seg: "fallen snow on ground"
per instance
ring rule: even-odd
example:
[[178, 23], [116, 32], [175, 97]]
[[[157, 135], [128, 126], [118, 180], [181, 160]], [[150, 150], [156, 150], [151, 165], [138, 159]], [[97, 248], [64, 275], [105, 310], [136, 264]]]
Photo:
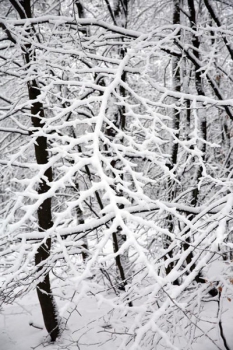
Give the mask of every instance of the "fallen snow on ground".
[[[99, 304], [99, 294], [91, 293], [82, 296], [77, 303], [68, 302], [71, 298], [72, 294], [72, 290], [63, 289], [58, 285], [54, 285], [54, 294], [60, 297], [57, 299], [59, 313], [65, 317], [69, 316], [69, 310], [71, 312], [68, 324], [60, 339], [54, 344], [49, 343], [49, 339], [43, 324], [43, 321], [35, 290], [31, 292], [11, 305], [5, 305], [0, 311], [0, 350], [28, 350], [32, 349], [41, 350], [46, 348], [48, 350], [60, 350], [64, 349], [71, 350], [117, 350], [120, 344], [127, 335], [127, 331], [134, 320], [130, 314], [126, 314], [122, 309], [113, 313], [110, 306], [104, 302]], [[211, 298], [208, 294], [203, 298], [200, 299], [199, 312], [194, 327], [192, 327], [193, 337], [189, 336], [194, 340], [188, 349], [182, 347], [182, 334], [184, 330], [180, 328], [180, 334], [175, 334], [177, 349], [188, 350], [213, 350], [217, 349], [226, 350], [219, 325], [221, 319], [223, 332], [225, 338], [229, 349], [233, 350], [233, 334], [232, 330], [233, 318], [233, 300], [230, 281], [229, 288], [222, 287], [220, 303], [218, 297]], [[211, 268], [208, 272], [208, 278], [215, 280], [216, 276], [221, 277], [226, 266], [225, 263], [218, 261], [212, 264]], [[105, 298], [111, 298], [115, 296], [109, 291]], [[154, 349], [159, 350], [165, 350], [163, 346], [159, 345]], [[211, 338], [218, 346], [214, 345], [209, 338]], [[80, 295], [78, 289], [76, 295]], [[64, 298], [61, 297], [65, 291]], [[33, 327], [32, 324], [38, 328]]]
[[[67, 349], [71, 350], [76, 349], [88, 349], [92, 350], [100, 348], [102, 350], [109, 350], [110, 340], [115, 341], [111, 345], [111, 349], [117, 349], [117, 344], [119, 344], [114, 333], [116, 328], [124, 330], [124, 320], [120, 322], [116, 319], [110, 322], [111, 314], [108, 313], [109, 307], [103, 304], [98, 308], [97, 302], [95, 296], [81, 300], [76, 310], [73, 311], [69, 321], [68, 327], [64, 332], [61, 338], [54, 344], [49, 343], [46, 331], [43, 324], [43, 321], [38, 302], [36, 292], [32, 292], [12, 305], [7, 305], [1, 310], [0, 317], [0, 350], [13, 350], [44, 349], [45, 346], [47, 350]], [[59, 304], [61, 311], [65, 304], [60, 302]], [[33, 327], [31, 324], [39, 328]]]

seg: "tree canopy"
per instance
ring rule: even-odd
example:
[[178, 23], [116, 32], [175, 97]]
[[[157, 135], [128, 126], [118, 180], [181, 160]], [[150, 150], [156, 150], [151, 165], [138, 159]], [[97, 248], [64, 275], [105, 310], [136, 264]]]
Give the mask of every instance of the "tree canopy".
[[[93, 0], [87, 3], [79, 1], [56, 1], [5, 0], [0, 2], [0, 120], [1, 232], [0, 255], [1, 284], [0, 293], [2, 303], [10, 303], [33, 290], [37, 291], [47, 330], [53, 341], [62, 333], [64, 326], [57, 309], [50, 279], [56, 279], [65, 294], [67, 286], [75, 292], [69, 303], [74, 306], [81, 296], [90, 292], [117, 311], [134, 318], [120, 349], [153, 349], [157, 346], [169, 349], [188, 349], [198, 334], [208, 338], [217, 349], [221, 348], [217, 341], [208, 335], [197, 323], [203, 298], [220, 298], [232, 293], [231, 263], [232, 257], [232, 182], [233, 58], [233, 8], [230, 1], [190, 0], [157, 1], [125, 0], [103, 1]], [[208, 273], [217, 262], [223, 266], [221, 275]], [[178, 330], [181, 326], [184, 331], [182, 335]]]

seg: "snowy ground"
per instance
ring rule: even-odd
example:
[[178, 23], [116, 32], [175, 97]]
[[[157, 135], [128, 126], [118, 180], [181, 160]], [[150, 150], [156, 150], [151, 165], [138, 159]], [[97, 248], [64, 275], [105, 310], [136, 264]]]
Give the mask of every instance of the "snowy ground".
[[[48, 344], [46, 341], [46, 331], [35, 328], [29, 325], [32, 322], [39, 326], [43, 327], [43, 322], [39, 307], [35, 293], [32, 293], [13, 305], [5, 306], [0, 315], [0, 350], [16, 350], [41, 349], [45, 347], [49, 350], [62, 349], [80, 349], [84, 350], [88, 349], [95, 350], [93, 349], [109, 350], [109, 346], [112, 350], [117, 349], [120, 340], [111, 334], [114, 332], [114, 326], [112, 322], [108, 322], [108, 316], [100, 317], [108, 310], [98, 309], [95, 300], [91, 303], [88, 297], [88, 304], [83, 301], [78, 309], [78, 312], [74, 312], [69, 323], [69, 330], [64, 333], [61, 340], [56, 344]], [[205, 309], [200, 316], [202, 320], [198, 325], [206, 327], [206, 323], [210, 326], [209, 329], [213, 328], [212, 333], [208, 331], [207, 334], [214, 336], [221, 349], [225, 349], [224, 345], [221, 338], [219, 328], [215, 326], [214, 321], [216, 320], [217, 304], [216, 300], [207, 303]], [[226, 312], [226, 305], [224, 306], [225, 310], [222, 316], [222, 323], [225, 337], [226, 337], [228, 346], [233, 350], [233, 334], [232, 330], [233, 318], [233, 311], [232, 302], [228, 301], [229, 308]], [[196, 339], [196, 344], [193, 344], [193, 349], [198, 350], [212, 350], [216, 347], [202, 335]]]
[[[114, 327], [124, 330], [124, 320], [117, 320], [109, 322], [111, 316], [108, 312], [110, 307], [103, 304], [98, 308], [95, 296], [82, 299], [78, 306], [77, 311], [73, 311], [72, 315], [69, 320], [68, 328], [63, 334], [61, 339], [55, 344], [49, 344], [46, 331], [43, 325], [43, 321], [35, 292], [31, 292], [30, 294], [18, 301], [12, 305], [7, 305], [1, 310], [0, 317], [0, 350], [11, 350], [44, 349], [45, 346], [47, 350], [63, 349], [67, 349], [71, 350], [76, 349], [84, 349], [95, 350], [93, 349], [109, 350], [110, 341], [114, 339], [114, 345], [111, 343], [111, 349], [116, 349], [120, 341], [114, 333]], [[29, 325], [32, 323], [36, 326], [43, 328], [42, 330]], [[61, 309], [64, 304], [59, 303]]]
[[[47, 333], [44, 327], [41, 312], [38, 303], [35, 290], [16, 302], [12, 305], [5, 305], [0, 312], [0, 350], [26, 350], [35, 349], [40, 350], [45, 348], [49, 350], [58, 350], [62, 349], [75, 350], [95, 350], [99, 349], [104, 350], [117, 350], [119, 345], [126, 335], [127, 330], [132, 320], [130, 315], [125, 315], [124, 311], [120, 310], [113, 315], [110, 310], [110, 306], [105, 303], [99, 304], [98, 299], [93, 295], [83, 296], [72, 313], [68, 324], [68, 328], [63, 334], [61, 339], [54, 344], [48, 343]], [[218, 298], [206, 298], [206, 300], [201, 302], [199, 317], [196, 324], [194, 342], [190, 345], [189, 349], [196, 350], [213, 350], [217, 349], [228, 350], [224, 344], [219, 325], [219, 307], [221, 310], [221, 318], [223, 333], [227, 343], [228, 349], [233, 350], [233, 334], [232, 330], [233, 318], [233, 298], [228, 288], [225, 293], [223, 288], [221, 302], [222, 303], [218, 304]], [[66, 309], [67, 301], [59, 298], [58, 302], [59, 310], [67, 316], [70, 306]], [[221, 275], [221, 266], [218, 261], [212, 269], [216, 274]], [[44, 329], [38, 329], [30, 326], [31, 321], [36, 326]], [[218, 346], [217, 348], [208, 338], [209, 337], [215, 341]], [[165, 349], [158, 345], [154, 350], [160, 350]], [[176, 342], [177, 348], [186, 350], [180, 345]], [[184, 330], [180, 328], [180, 340]], [[199, 327], [203, 330], [205, 334], [198, 329]]]
[[[74, 311], [69, 323], [70, 331], [65, 331], [60, 341], [56, 344], [47, 344], [46, 329], [40, 330], [29, 325], [32, 321], [36, 326], [43, 327], [43, 322], [37, 299], [36, 293], [31, 293], [31, 294], [19, 301], [13, 305], [5, 306], [0, 315], [0, 350], [25, 350], [33, 348], [39, 349], [45, 346], [49, 350], [67, 347], [69, 345], [68, 349], [77, 349], [77, 339], [80, 344], [80, 348], [85, 349], [93, 349], [102, 343], [103, 339], [100, 332], [104, 332], [107, 324], [101, 316], [104, 310], [98, 310], [93, 297], [93, 304], [90, 303], [90, 298], [88, 298], [88, 306], [85, 302], [80, 304], [78, 311]], [[100, 345], [102, 350], [109, 349], [109, 345], [105, 346]], [[99, 319], [96, 322], [89, 324], [93, 319]], [[72, 345], [72, 338], [74, 342]]]

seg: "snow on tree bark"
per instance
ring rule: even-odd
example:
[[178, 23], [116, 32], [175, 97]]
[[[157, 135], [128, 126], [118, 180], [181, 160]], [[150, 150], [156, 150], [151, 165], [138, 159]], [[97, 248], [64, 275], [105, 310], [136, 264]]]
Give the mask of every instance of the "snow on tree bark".
[[[214, 285], [231, 294], [231, 276], [228, 261], [222, 262], [225, 252], [231, 249], [232, 201], [232, 148], [231, 144], [232, 122], [232, 62], [226, 42], [232, 46], [232, 7], [221, 2], [197, 2], [189, 0], [169, 2], [148, 0], [140, 9], [135, 2], [110, 1], [72, 4], [67, 0], [63, 2], [34, 2], [34, 18], [25, 18], [23, 7], [27, 2], [12, 1], [21, 18], [17, 18], [6, 0], [1, 2], [0, 67], [3, 82], [0, 88], [0, 137], [3, 198], [1, 204], [1, 242], [0, 251], [2, 283], [0, 287], [1, 298], [6, 303], [35, 289], [39, 282], [48, 285], [48, 271], [54, 274], [54, 282], [68, 300], [68, 310], [75, 310], [83, 295], [87, 298], [97, 298], [113, 309], [107, 316], [114, 323], [114, 314], [121, 315], [130, 324], [118, 349], [131, 349], [176, 348], [177, 344], [185, 350], [202, 335], [218, 348], [220, 343], [198, 323], [203, 300]], [[86, 236], [89, 244], [88, 257], [84, 264], [80, 264], [80, 256], [86, 252], [83, 248]], [[218, 272], [208, 275], [215, 261], [224, 268], [220, 280]], [[116, 269], [123, 289], [119, 291], [115, 282]], [[205, 276], [204, 283], [196, 283], [200, 271]], [[26, 62], [22, 60], [22, 50], [29, 56]], [[117, 322], [115, 338], [122, 330]], [[176, 9], [174, 19], [171, 9], [172, 3]], [[73, 296], [67, 297], [67, 285]], [[83, 9], [88, 15], [81, 19]], [[167, 247], [162, 243], [168, 236]], [[28, 99], [27, 83], [31, 94]], [[124, 8], [122, 18], [117, 17]]]

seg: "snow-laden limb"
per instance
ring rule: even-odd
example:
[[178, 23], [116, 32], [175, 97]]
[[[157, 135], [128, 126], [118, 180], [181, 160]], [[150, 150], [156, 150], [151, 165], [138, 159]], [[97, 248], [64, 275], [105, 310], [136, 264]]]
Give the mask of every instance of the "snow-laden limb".
[[[200, 303], [213, 284], [219, 284], [219, 276], [208, 278], [208, 269], [214, 259], [220, 259], [227, 249], [232, 249], [229, 229], [232, 219], [232, 145], [227, 147], [230, 120], [224, 117], [224, 107], [232, 108], [233, 102], [228, 91], [217, 93], [221, 87], [215, 79], [218, 41], [210, 48], [209, 42], [214, 33], [219, 41], [223, 35], [233, 35], [231, 28], [201, 26], [193, 29], [188, 23], [177, 25], [163, 25], [153, 28], [150, 24], [147, 33], [114, 25], [100, 19], [59, 16], [44, 14], [38, 3], [36, 17], [29, 19], [2, 18], [1, 22], [10, 45], [1, 45], [1, 53], [4, 57], [4, 87], [0, 118], [2, 186], [0, 258], [2, 281], [0, 292], [4, 303], [35, 288], [49, 271], [73, 288], [74, 295], [68, 304], [74, 309], [82, 296], [90, 292], [103, 302], [130, 318], [130, 326], [120, 348], [125, 349], [153, 349], [157, 344], [172, 349], [188, 349], [190, 331], [194, 342]], [[52, 199], [53, 226], [43, 231], [37, 221], [37, 211], [45, 201]], [[172, 55], [179, 57], [184, 82], [179, 91], [174, 88], [168, 67]], [[44, 164], [36, 164], [33, 148], [41, 137], [47, 140], [48, 161]], [[53, 240], [50, 255], [35, 268], [34, 259], [41, 244], [45, 244], [49, 239]], [[115, 259], [123, 257], [126, 283], [122, 291], [115, 270]], [[192, 69], [198, 66], [202, 73], [205, 95], [197, 94]], [[41, 104], [44, 114], [40, 116], [39, 126], [30, 125], [31, 114], [29, 110], [34, 104]], [[203, 33], [199, 58], [195, 57], [189, 37], [198, 36]], [[35, 81], [39, 92], [33, 101], [27, 98], [27, 83]], [[35, 55], [29, 64], [21, 59], [29, 46], [35, 50]], [[172, 165], [170, 145], [178, 145], [177, 162]], [[80, 257], [88, 240], [88, 258], [83, 266]], [[207, 118], [208, 131], [205, 139], [201, 128], [203, 115]], [[174, 112], [180, 114], [179, 131], [173, 127]], [[116, 232], [121, 238], [119, 248], [113, 248], [113, 237]], [[225, 272], [222, 283], [230, 290], [229, 273]], [[176, 336], [178, 327], [184, 328], [184, 337], [182, 341]], [[37, 191], [41, 183], [47, 183], [47, 191], [41, 194]], [[48, 169], [53, 169], [53, 177], [50, 182], [45, 174]], [[86, 36], [81, 30], [84, 26], [90, 28], [90, 35]], [[225, 62], [227, 50], [221, 51], [221, 61]], [[82, 224], [77, 217], [77, 207], [82, 213]], [[223, 64], [227, 74], [231, 74], [228, 64]], [[214, 81], [215, 90], [211, 88], [209, 76]], [[200, 272], [204, 283], [196, 282]], [[11, 52], [15, 53], [14, 59], [8, 58]], [[222, 118], [227, 120], [223, 129]]]

